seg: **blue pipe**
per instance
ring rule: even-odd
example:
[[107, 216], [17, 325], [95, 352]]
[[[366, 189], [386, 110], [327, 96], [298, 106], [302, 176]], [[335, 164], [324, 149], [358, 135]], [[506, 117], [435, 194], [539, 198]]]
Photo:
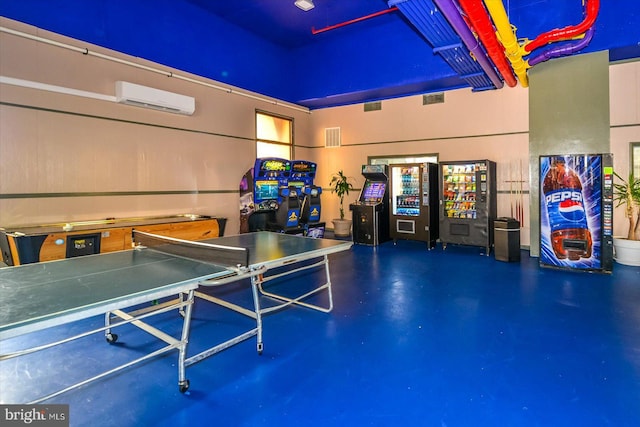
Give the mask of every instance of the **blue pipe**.
[[465, 22], [456, 6], [452, 0], [434, 0], [434, 2], [446, 18], [467, 47], [474, 55], [479, 64], [497, 89], [503, 88], [503, 79], [498, 74], [486, 53]]

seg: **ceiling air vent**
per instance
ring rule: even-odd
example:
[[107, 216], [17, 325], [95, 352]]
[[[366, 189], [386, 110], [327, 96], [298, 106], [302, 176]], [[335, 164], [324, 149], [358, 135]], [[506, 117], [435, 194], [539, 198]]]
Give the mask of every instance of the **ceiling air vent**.
[[332, 128], [325, 128], [325, 147], [329, 148], [334, 147], [341, 147], [341, 127], [334, 127]]
[[376, 101], [378, 102], [368, 102], [364, 104], [364, 112], [377, 111], [381, 110], [382, 108], [381, 101]]
[[444, 93], [436, 93], [432, 94], [429, 94], [423, 95], [423, 105], [428, 105], [433, 104], [444, 103]]

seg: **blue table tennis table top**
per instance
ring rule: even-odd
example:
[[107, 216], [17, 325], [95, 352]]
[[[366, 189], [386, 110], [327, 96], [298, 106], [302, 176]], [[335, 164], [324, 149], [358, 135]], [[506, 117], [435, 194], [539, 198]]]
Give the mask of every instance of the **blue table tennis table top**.
[[[205, 262], [183, 258], [147, 249], [141, 249], [94, 255], [0, 269], [0, 338], [6, 338], [103, 313], [107, 310], [119, 308], [126, 304], [131, 305], [197, 288], [200, 282], [225, 276], [232, 273], [227, 267]], [[257, 232], [206, 240], [202, 242], [219, 245], [249, 248], [249, 268], [265, 265], [269, 268], [345, 250], [351, 246], [353, 242], [322, 239], [316, 239], [269, 232]]]

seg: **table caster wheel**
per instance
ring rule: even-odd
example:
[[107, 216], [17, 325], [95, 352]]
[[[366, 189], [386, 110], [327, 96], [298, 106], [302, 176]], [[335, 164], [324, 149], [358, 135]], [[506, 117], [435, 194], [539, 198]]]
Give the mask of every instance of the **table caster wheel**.
[[105, 337], [108, 343], [112, 344], [116, 342], [118, 339], [118, 335], [116, 334], [111, 333], [107, 333]]
[[179, 381], [179, 389], [181, 393], [185, 393], [189, 388], [190, 384], [189, 380]]

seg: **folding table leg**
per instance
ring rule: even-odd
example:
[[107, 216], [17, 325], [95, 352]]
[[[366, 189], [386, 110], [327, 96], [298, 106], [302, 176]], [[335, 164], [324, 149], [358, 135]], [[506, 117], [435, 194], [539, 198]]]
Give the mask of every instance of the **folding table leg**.
[[186, 377], [185, 370], [185, 364], [187, 352], [187, 347], [189, 335], [191, 318], [194, 300], [194, 296], [195, 290], [191, 289], [188, 293], [185, 302], [186, 304], [184, 310], [183, 326], [179, 350], [178, 372], [179, 376], [179, 381], [178, 383], [180, 392], [185, 393], [189, 388], [189, 381]]
[[254, 303], [254, 307], [256, 316], [257, 338], [257, 352], [261, 355], [263, 351], [262, 326], [262, 316], [260, 304], [259, 293], [259, 287], [262, 282], [263, 275], [262, 274], [251, 277], [252, 291]]
[[107, 329], [105, 329], [105, 338], [107, 342], [111, 344], [116, 342], [118, 339], [118, 335], [114, 333], [112, 333], [110, 328], [109, 327], [111, 324], [111, 319], [112, 311], [111, 313], [110, 311], [105, 313], [105, 327], [107, 327]]

